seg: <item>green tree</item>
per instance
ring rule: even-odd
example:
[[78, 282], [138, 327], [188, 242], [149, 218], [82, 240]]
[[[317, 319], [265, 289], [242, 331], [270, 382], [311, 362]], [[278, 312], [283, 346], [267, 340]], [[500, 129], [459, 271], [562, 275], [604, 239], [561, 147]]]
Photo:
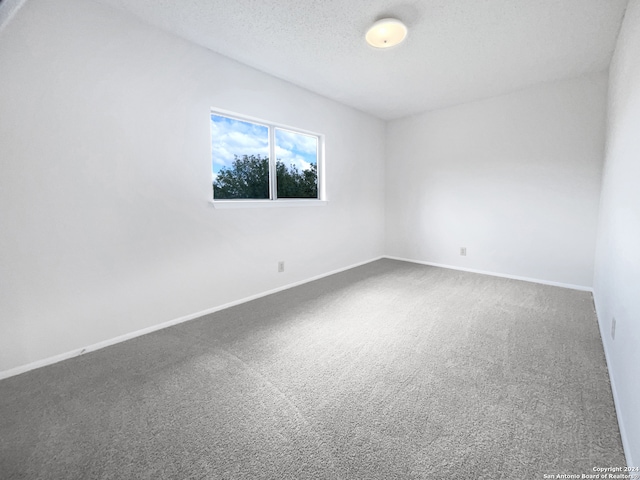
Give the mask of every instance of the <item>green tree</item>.
[[309, 169], [301, 171], [293, 164], [288, 168], [282, 161], [276, 161], [277, 187], [278, 198], [317, 198], [317, 165], [312, 163]]
[[[264, 157], [252, 155], [244, 155], [240, 157], [236, 156], [231, 166], [222, 168], [213, 183], [214, 199], [269, 199], [269, 162], [268, 157]], [[317, 198], [318, 194], [317, 187], [317, 165], [313, 163], [309, 169], [301, 171], [294, 165], [288, 166], [278, 159], [276, 163], [277, 198]]]
[[267, 157], [262, 157], [259, 155], [243, 155], [241, 158], [236, 156], [230, 168], [224, 167], [221, 169], [213, 183], [214, 199], [269, 199], [269, 161]]

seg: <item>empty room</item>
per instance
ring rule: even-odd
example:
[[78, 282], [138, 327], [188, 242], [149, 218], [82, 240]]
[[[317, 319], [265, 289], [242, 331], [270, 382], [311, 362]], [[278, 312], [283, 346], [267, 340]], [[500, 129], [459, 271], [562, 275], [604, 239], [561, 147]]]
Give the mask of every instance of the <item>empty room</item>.
[[640, 478], [640, 0], [277, 0], [0, 0], [0, 479], [481, 479]]

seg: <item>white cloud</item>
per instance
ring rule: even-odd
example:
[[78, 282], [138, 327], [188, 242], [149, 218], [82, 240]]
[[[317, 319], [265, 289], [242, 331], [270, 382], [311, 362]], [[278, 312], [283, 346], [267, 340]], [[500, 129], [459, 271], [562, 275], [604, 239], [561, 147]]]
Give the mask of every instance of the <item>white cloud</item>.
[[291, 151], [283, 148], [277, 145], [275, 151], [276, 149], [276, 158], [281, 161], [287, 165], [295, 165], [300, 170], [308, 170], [311, 166], [311, 162], [310, 162], [302, 156]]
[[295, 163], [299, 170], [307, 170], [311, 168], [311, 163], [310, 163], [299, 157], [296, 157], [295, 161], [292, 161], [291, 164]]
[[[210, 124], [212, 140], [212, 148], [213, 170], [219, 171], [223, 167], [230, 167], [236, 156], [251, 155], [269, 156], [268, 128], [264, 126], [219, 116], [213, 115]], [[308, 170], [317, 160], [318, 137], [277, 129], [275, 133], [276, 140], [275, 153], [277, 159], [289, 166], [294, 165], [300, 170]], [[216, 175], [214, 171], [214, 179]]]
[[286, 130], [276, 129], [276, 143], [283, 148], [289, 150], [294, 150], [301, 153], [310, 154], [316, 154], [317, 150], [317, 138], [313, 136], [291, 132]]
[[275, 147], [276, 158], [288, 165], [294, 165], [300, 170], [308, 170], [312, 163], [317, 163], [317, 138], [313, 136], [277, 129], [276, 132], [276, 149]]
[[236, 155], [240, 157], [244, 155], [255, 155], [268, 156], [269, 152], [268, 143], [268, 135], [265, 130], [266, 127], [259, 126], [248, 123], [226, 119], [222, 121], [215, 121], [212, 119], [210, 123], [211, 127], [213, 168], [218, 169], [222, 167], [230, 167]]

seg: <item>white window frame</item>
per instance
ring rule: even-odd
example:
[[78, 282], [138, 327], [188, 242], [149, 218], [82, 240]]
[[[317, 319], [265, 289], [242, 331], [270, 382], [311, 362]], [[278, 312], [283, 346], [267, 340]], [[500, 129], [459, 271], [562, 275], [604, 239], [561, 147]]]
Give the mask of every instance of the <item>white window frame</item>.
[[[208, 201], [216, 208], [241, 208], [276, 207], [323, 206], [327, 204], [325, 185], [325, 147], [325, 136], [318, 133], [245, 115], [217, 108], [210, 108], [209, 119], [213, 115], [223, 116], [235, 120], [253, 123], [268, 128], [269, 144], [269, 199], [218, 199], [212, 198]], [[275, 153], [276, 146], [275, 139], [275, 129], [284, 130], [317, 138], [317, 182], [318, 198], [311, 199], [305, 198], [286, 198], [278, 199], [277, 194], [277, 182], [276, 167], [277, 159]], [[210, 164], [213, 160], [213, 151], [210, 151]], [[212, 142], [210, 140], [210, 149]]]

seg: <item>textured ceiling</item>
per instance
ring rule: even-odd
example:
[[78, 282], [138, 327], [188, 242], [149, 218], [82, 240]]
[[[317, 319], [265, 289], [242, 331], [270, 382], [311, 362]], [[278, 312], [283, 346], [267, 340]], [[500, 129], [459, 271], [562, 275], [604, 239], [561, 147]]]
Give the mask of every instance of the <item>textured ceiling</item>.
[[[628, 0], [210, 0], [99, 0], [132, 13], [143, 20], [224, 55], [313, 91], [384, 119], [391, 119], [415, 113], [506, 93], [540, 82], [576, 76], [608, 67]], [[409, 36], [403, 45], [386, 50], [375, 50], [364, 42], [364, 34], [374, 20], [388, 16], [399, 18], [409, 26]]]

